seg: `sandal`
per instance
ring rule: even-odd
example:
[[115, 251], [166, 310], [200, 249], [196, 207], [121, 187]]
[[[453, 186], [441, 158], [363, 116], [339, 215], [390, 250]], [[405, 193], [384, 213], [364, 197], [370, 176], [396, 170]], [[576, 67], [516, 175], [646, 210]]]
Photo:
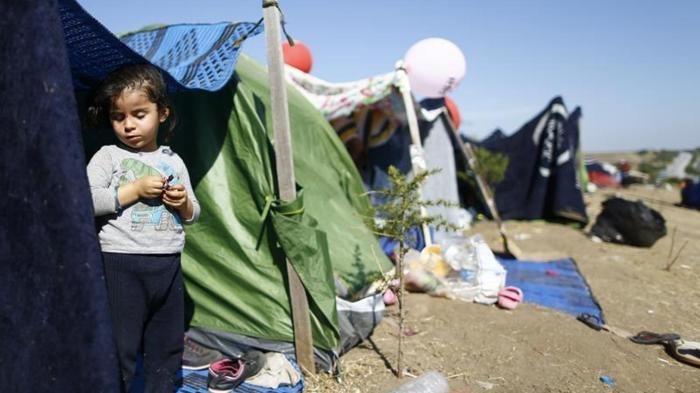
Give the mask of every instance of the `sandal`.
[[668, 351], [673, 357], [682, 362], [698, 367], [700, 367], [700, 343], [682, 340], [681, 338], [670, 342], [666, 345]]
[[523, 300], [523, 295], [522, 290], [516, 287], [512, 286], [508, 286], [501, 289], [498, 294], [498, 305], [502, 308], [511, 310], [516, 308]]
[[679, 335], [674, 333], [659, 334], [647, 331], [643, 331], [630, 338], [631, 341], [640, 344], [663, 344], [667, 353], [682, 362], [698, 367], [700, 367], [700, 342], [684, 341]]

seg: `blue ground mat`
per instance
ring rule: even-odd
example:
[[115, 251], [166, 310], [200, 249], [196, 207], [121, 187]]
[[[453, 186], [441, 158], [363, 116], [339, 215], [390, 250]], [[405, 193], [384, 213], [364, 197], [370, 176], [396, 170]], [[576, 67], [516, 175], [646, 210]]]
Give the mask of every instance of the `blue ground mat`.
[[[183, 386], [175, 392], [180, 393], [208, 393], [207, 386], [207, 370], [195, 371], [187, 370], [183, 370]], [[238, 386], [233, 392], [236, 393], [298, 393], [303, 391], [303, 379], [296, 384], [297, 385], [291, 386], [287, 385], [278, 387], [276, 389], [260, 387], [255, 385], [244, 383]]]
[[556, 309], [575, 316], [585, 313], [598, 317], [603, 324], [604, 322], [603, 313], [588, 284], [582, 275], [573, 259], [569, 258], [559, 260], [538, 262], [498, 258], [499, 261], [507, 271], [506, 285], [519, 287], [524, 292], [524, 302], [536, 304], [550, 308]]
[[[182, 370], [183, 383], [181, 387], [174, 392], [177, 393], [208, 393], [207, 384], [208, 369], [193, 371], [195, 370]], [[283, 385], [275, 389], [262, 387], [246, 383], [240, 385], [232, 392], [237, 393], [299, 393], [304, 391], [304, 382], [303, 377], [297, 384], [292, 386], [288, 385]], [[136, 376], [131, 389], [131, 393], [142, 393], [144, 389], [143, 373], [140, 364], [137, 365]], [[299, 368], [294, 359], [289, 359], [293, 366], [300, 372]]]

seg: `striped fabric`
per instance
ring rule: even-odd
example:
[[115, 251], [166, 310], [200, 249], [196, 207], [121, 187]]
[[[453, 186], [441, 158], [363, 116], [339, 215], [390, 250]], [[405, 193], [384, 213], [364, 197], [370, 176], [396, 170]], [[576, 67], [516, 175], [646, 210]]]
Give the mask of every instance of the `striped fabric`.
[[369, 138], [366, 143], [369, 148], [380, 146], [386, 142], [397, 130], [401, 128], [401, 124], [395, 119], [392, 113], [380, 107], [364, 107], [357, 110], [350, 115], [332, 120], [331, 124], [343, 142], [347, 143], [351, 140], [356, 138], [365, 143], [365, 138]]
[[362, 80], [344, 83], [330, 83], [302, 72], [291, 67], [286, 67], [286, 74], [288, 82], [295, 86], [330, 122], [343, 142], [347, 144], [355, 138], [360, 142], [360, 146], [377, 147], [387, 142], [396, 131], [406, 125], [405, 112], [401, 98], [396, 87], [398, 83], [398, 75], [394, 72]]

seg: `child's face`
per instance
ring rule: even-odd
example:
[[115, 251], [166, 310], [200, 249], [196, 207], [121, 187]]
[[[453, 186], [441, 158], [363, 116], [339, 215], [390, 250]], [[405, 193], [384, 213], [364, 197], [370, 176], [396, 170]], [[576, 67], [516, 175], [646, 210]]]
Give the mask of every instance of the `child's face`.
[[157, 137], [159, 125], [167, 119], [168, 113], [167, 107], [160, 111], [158, 109], [157, 104], [151, 102], [143, 91], [136, 89], [130, 89], [124, 91], [113, 103], [110, 114], [110, 122], [117, 137], [121, 142], [133, 149], [140, 151], [153, 151], [157, 149]]

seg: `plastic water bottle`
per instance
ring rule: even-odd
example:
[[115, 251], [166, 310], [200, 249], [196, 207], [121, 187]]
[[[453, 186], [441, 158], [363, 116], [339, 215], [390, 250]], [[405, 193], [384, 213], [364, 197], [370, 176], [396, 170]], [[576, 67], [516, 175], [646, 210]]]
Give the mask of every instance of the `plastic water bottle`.
[[449, 386], [445, 377], [440, 373], [436, 371], [429, 371], [416, 379], [406, 383], [391, 391], [388, 393], [449, 393]]
[[460, 261], [460, 274], [462, 281], [474, 286], [478, 285], [478, 273], [479, 265], [477, 249], [477, 240], [473, 237], [468, 240], [465, 248], [463, 257]]

